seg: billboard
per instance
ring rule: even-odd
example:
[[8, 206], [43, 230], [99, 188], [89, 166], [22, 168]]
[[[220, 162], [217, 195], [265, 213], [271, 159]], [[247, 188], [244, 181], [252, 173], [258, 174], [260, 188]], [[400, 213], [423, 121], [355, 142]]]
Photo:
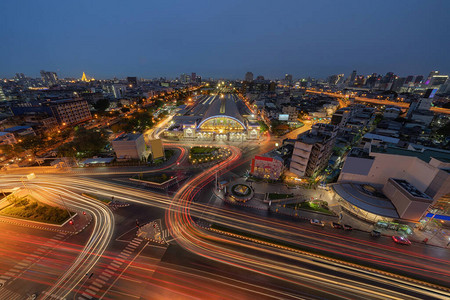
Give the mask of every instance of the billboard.
[[160, 158], [164, 158], [164, 148], [161, 139], [155, 139], [149, 141], [153, 160]]
[[279, 116], [278, 120], [281, 121], [288, 121], [289, 119], [289, 114], [279, 114]]

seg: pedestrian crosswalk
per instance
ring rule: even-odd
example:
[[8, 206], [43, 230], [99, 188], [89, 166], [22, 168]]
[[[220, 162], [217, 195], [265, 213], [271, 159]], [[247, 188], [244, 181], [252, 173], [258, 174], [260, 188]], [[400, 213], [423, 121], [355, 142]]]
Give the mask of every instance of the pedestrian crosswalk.
[[31, 254], [27, 256], [11, 268], [6, 272], [0, 275], [0, 287], [3, 287], [0, 291], [0, 299], [6, 299], [10, 300], [23, 299], [24, 295], [8, 289], [8, 285], [9, 285], [15, 280], [21, 277], [21, 275], [25, 272], [34, 264], [38, 263], [43, 256], [57, 246], [67, 235], [66, 233], [58, 233], [42, 245]]
[[97, 299], [101, 297], [103, 292], [102, 289], [109, 284], [111, 284], [109, 281], [117, 277], [122, 271], [125, 267], [126, 264], [124, 264], [131, 255], [142, 243], [143, 239], [135, 236], [120, 253], [116, 258], [112, 259], [112, 261], [102, 270], [100, 274], [93, 279], [89, 284], [86, 289], [82, 291], [80, 296], [76, 299], [81, 300], [86, 300]]

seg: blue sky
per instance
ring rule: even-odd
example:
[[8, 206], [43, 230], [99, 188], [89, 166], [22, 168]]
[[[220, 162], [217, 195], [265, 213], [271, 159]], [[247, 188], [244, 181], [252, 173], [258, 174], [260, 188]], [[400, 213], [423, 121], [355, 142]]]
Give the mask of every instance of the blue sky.
[[270, 78], [278, 78], [289, 72], [296, 78], [305, 76], [322, 77], [337, 73], [349, 74], [354, 68], [361, 74], [394, 72], [400, 75], [419, 74], [426, 75], [432, 70], [450, 73], [449, 37], [450, 21], [450, 1], [381, 0], [375, 1], [358, 0], [352, 1], [286, 1], [234, 1], [149, 1], [82, 0], [78, 1], [0, 1], [0, 77], [11, 77], [17, 72], [36, 77], [41, 69], [56, 71], [62, 77], [80, 77], [83, 71], [96, 78], [135, 76], [149, 78], [162, 76], [175, 77], [182, 73], [195, 72], [206, 77], [242, 78], [247, 71]]

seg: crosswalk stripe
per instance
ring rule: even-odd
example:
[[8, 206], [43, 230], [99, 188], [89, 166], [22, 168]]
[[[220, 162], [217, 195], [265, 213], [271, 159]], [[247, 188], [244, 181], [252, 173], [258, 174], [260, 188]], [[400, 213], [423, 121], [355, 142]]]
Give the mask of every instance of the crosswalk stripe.
[[102, 285], [98, 282], [94, 282], [96, 281], [92, 282], [92, 284], [100, 288], [103, 286], [104, 285]]
[[91, 285], [90, 287], [89, 285], [89, 289], [95, 291], [93, 292], [98, 292], [99, 290], [100, 289]]
[[108, 278], [104, 276], [101, 275], [98, 277], [102, 279], [98, 281], [101, 282], [102, 280], [104, 285], [106, 282], [107, 280], [108, 282]]
[[132, 251], [127, 250], [123, 250], [123, 252], [128, 254], [128, 255], [132, 253]]
[[13, 277], [17, 275], [15, 274], [10, 272], [6, 272], [5, 275]]
[[0, 275], [1, 280], [2, 279], [6, 279], [5, 280], [11, 279], [11, 277], [3, 275]]
[[107, 269], [103, 272], [107, 272], [105, 273], [112, 275], [114, 274], [114, 272], [108, 269]]
[[78, 300], [85, 300], [87, 299], [81, 296], [80, 297], [79, 295]]
[[93, 297], [85, 293], [83, 293], [82, 296], [89, 299], [93, 299], [91, 298]]
[[110, 265], [106, 268], [108, 269], [112, 269], [110, 270], [116, 271], [117, 269], [118, 268], [111, 265]]
[[93, 295], [97, 294], [93, 291], [89, 289], [86, 289], [86, 292], [92, 295]]

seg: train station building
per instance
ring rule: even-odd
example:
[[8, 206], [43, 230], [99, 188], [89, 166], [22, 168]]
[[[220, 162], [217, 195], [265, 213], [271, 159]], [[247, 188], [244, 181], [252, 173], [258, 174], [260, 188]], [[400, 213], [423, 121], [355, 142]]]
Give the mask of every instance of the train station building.
[[184, 140], [217, 141], [229, 141], [242, 142], [248, 140], [258, 140], [260, 136], [260, 126], [251, 116], [245, 104], [235, 95], [226, 95], [220, 96], [215, 96], [205, 97], [198, 100], [196, 105], [188, 112], [181, 116], [177, 116], [173, 118], [174, 124], [168, 131], [166, 135], [175, 135]]

